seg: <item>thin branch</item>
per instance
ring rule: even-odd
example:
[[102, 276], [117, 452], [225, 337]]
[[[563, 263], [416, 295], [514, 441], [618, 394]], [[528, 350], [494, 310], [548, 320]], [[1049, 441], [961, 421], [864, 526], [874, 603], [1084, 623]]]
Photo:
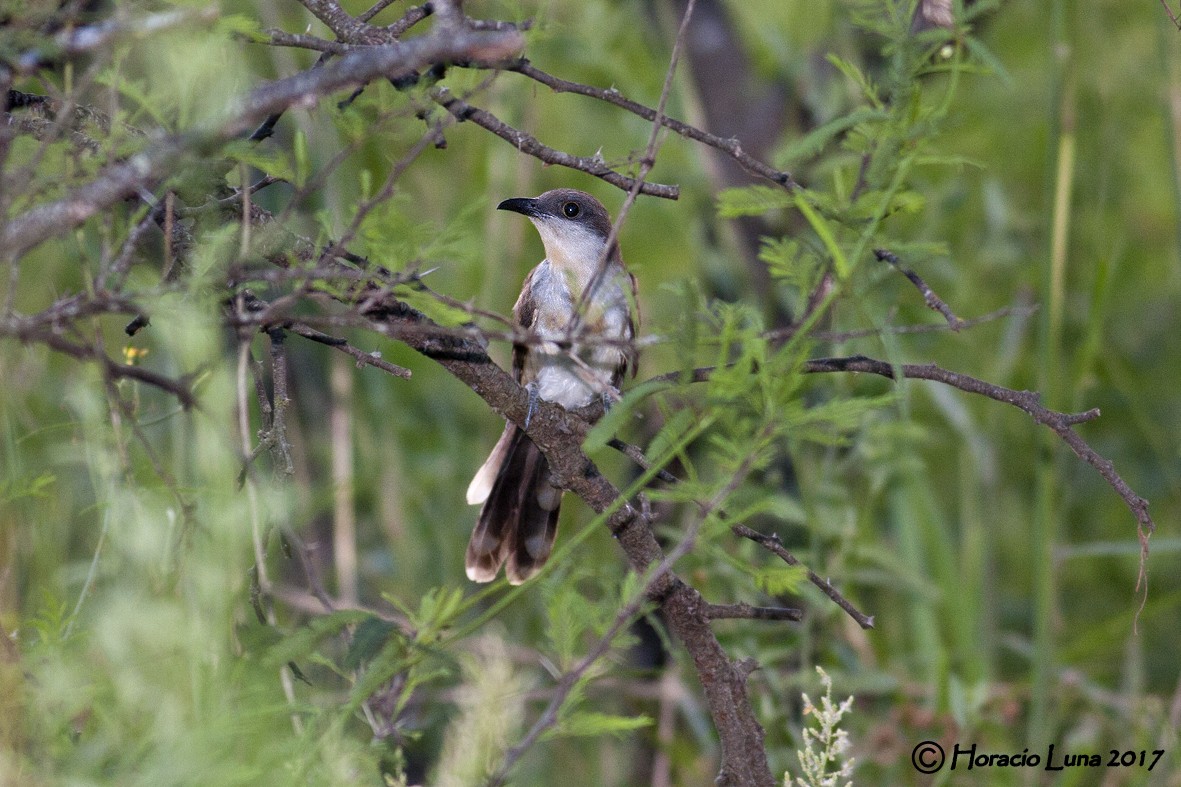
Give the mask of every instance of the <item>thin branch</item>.
[[[283, 527], [281, 536], [294, 547], [293, 551], [306, 579], [310, 593], [317, 599], [323, 608], [324, 612], [332, 612], [341, 605], [329, 596], [317, 571], [309, 556], [310, 550], [301, 537], [291, 527]], [[276, 594], [273, 587], [268, 590], [272, 595]]]
[[[950, 329], [949, 325], [942, 323], [932, 324], [923, 324], [888, 326], [852, 331], [815, 331], [809, 334], [811, 338], [828, 342], [843, 342], [855, 339], [880, 336], [885, 334], [892, 335], [922, 334], [946, 331]], [[959, 325], [960, 331], [1008, 317], [1028, 317], [1038, 310], [1037, 305], [1022, 305], [1020, 306], [1007, 306], [977, 317], [961, 320]], [[771, 332], [770, 337], [777, 332]]]
[[379, 0], [375, 4], [366, 11], [358, 16], [357, 20], [363, 23], [367, 23], [379, 13], [387, 7], [393, 4], [397, 0]]
[[769, 607], [753, 606], [742, 602], [733, 604], [707, 604], [704, 611], [706, 616], [711, 620], [730, 619], [743, 619], [777, 621], [789, 621], [798, 622], [803, 620], [803, 611], [796, 608]]
[[1098, 408], [1079, 413], [1058, 412], [1045, 407], [1040, 402], [1040, 395], [1035, 392], [1013, 390], [969, 376], [946, 370], [933, 364], [905, 364], [895, 368], [886, 362], [862, 356], [844, 358], [822, 358], [806, 362], [802, 370], [808, 373], [844, 372], [865, 372], [893, 379], [897, 368], [905, 378], [931, 380], [1017, 407], [1032, 417], [1034, 421], [1051, 429], [1082, 459], [1093, 466], [1124, 501], [1139, 522], [1143, 551], [1147, 550], [1147, 536], [1154, 532], [1155, 526], [1148, 512], [1148, 501], [1136, 494], [1115, 470], [1113, 463], [1097, 453], [1073, 430], [1072, 426], [1099, 418], [1100, 412]]
[[[809, 581], [817, 587], [860, 625], [864, 628], [873, 628], [873, 617], [860, 612], [832, 586], [830, 582], [821, 578], [805, 566]], [[735, 524], [731, 526], [731, 531], [740, 536], [757, 540], [791, 565], [801, 565], [798, 560], [783, 548], [777, 535], [765, 536], [744, 526]], [[651, 469], [651, 463], [637, 447], [631, 446], [613, 439], [609, 444], [623, 452], [645, 471]], [[679, 478], [664, 470], [657, 476], [669, 483], [679, 483]], [[717, 511], [718, 518], [724, 521], [726, 517], [724, 512]], [[777, 551], [771, 545], [780, 545]]]
[[186, 410], [196, 408], [198, 404], [186, 378], [174, 379], [141, 366], [118, 363], [96, 347], [69, 341], [63, 336], [52, 333], [28, 333], [18, 332], [14, 335], [23, 343], [40, 343], [81, 360], [95, 361], [99, 364], [104, 374], [114, 379], [132, 379], [157, 388], [174, 396]]
[[[639, 447], [613, 437], [607, 444], [629, 458], [638, 466], [645, 470], [650, 469], [650, 463]], [[679, 478], [662, 468], [656, 472], [656, 478], [665, 483], [672, 484], [679, 483]]]
[[271, 439], [272, 453], [276, 459], [276, 465], [280, 473], [289, 477], [293, 476], [295, 471], [290, 444], [287, 438], [287, 419], [286, 415], [291, 403], [288, 394], [287, 356], [285, 346], [285, 331], [278, 327], [267, 330], [267, 334], [270, 339], [270, 352], [272, 369], [273, 417], [269, 430]]
[[269, 43], [274, 46], [299, 48], [339, 55], [343, 55], [356, 49], [356, 46], [338, 41], [332, 41], [309, 34], [296, 34], [276, 29], [267, 29], [266, 33], [269, 37]]
[[520, 31], [481, 31], [448, 29], [391, 45], [360, 48], [320, 68], [310, 70], [258, 87], [240, 100], [225, 121], [189, 133], [166, 137], [123, 161], [110, 165], [62, 199], [34, 207], [8, 221], [0, 234], [0, 247], [14, 258], [64, 230], [79, 225], [114, 204], [138, 192], [174, 170], [183, 156], [191, 151], [206, 151], [237, 137], [259, 122], [294, 104], [306, 104], [336, 90], [362, 84], [380, 76], [406, 74], [431, 64], [461, 61], [498, 61], [517, 55], [525, 43]]
[[[421, 5], [408, 8], [400, 19], [386, 27], [384, 31], [392, 37], [400, 37], [420, 21], [433, 13], [434, 9], [432, 3], [428, 2]], [[360, 19], [365, 20], [365, 14]]]
[[77, 26], [69, 25], [52, 37], [52, 44], [43, 48], [26, 51], [16, 58], [17, 71], [30, 74], [44, 63], [62, 54], [73, 55], [88, 53], [107, 46], [115, 40], [130, 37], [144, 38], [186, 23], [196, 21], [208, 23], [216, 19], [218, 14], [216, 8], [208, 8], [201, 11], [182, 10], [147, 14], [132, 20], [117, 18], [90, 25]]
[[1174, 26], [1181, 30], [1181, 23], [1168, 4], [1167, 0], [1161, 0], [1162, 6], [1165, 8], [1166, 12]]
[[957, 332], [967, 325], [965, 321], [955, 315], [950, 306], [937, 295], [932, 289], [918, 274], [903, 266], [896, 255], [886, 249], [875, 249], [874, 254], [879, 261], [884, 261], [903, 274], [919, 291], [928, 307], [942, 314], [951, 330]]
[[284, 326], [290, 331], [306, 339], [332, 347], [354, 358], [358, 367], [369, 365], [395, 376], [408, 380], [412, 375], [410, 370], [384, 360], [377, 351], [369, 352], [364, 351], [352, 345], [345, 339], [329, 335], [316, 330], [308, 326], [296, 323]]
[[868, 630], [874, 628], [874, 616], [863, 614], [858, 610], [834, 588], [828, 580], [822, 578], [810, 569], [803, 565], [783, 546], [778, 534], [765, 535], [743, 525], [737, 524], [731, 526], [731, 531], [737, 535], [754, 541], [790, 565], [804, 567], [810, 582], [819, 589], [860, 625], [862, 629]]
[[342, 9], [339, 3], [334, 0], [300, 0], [301, 4], [335, 34], [339, 40], [346, 41], [356, 40], [364, 33], [368, 26], [355, 19]]
[[[629, 190], [636, 184], [637, 180], [617, 172], [609, 167], [600, 156], [580, 157], [549, 147], [532, 136], [505, 123], [487, 111], [474, 106], [453, 95], [444, 88], [438, 87], [431, 90], [430, 97], [460, 121], [471, 121], [509, 142], [521, 152], [534, 157], [548, 164], [561, 166], [581, 171], [599, 178], [623, 190]], [[645, 194], [674, 200], [679, 197], [679, 186], [643, 182], [640, 192]]]
[[686, 138], [696, 141], [721, 151], [732, 158], [751, 174], [764, 178], [789, 189], [798, 187], [789, 173], [776, 170], [746, 153], [737, 138], [722, 138], [670, 117], [660, 114], [655, 110], [625, 97], [614, 88], [603, 89], [559, 78], [533, 66], [529, 60], [523, 58], [504, 69], [519, 73], [549, 87], [556, 93], [568, 92], [601, 100], [619, 107], [651, 122], [655, 122], [659, 116], [659, 124]]

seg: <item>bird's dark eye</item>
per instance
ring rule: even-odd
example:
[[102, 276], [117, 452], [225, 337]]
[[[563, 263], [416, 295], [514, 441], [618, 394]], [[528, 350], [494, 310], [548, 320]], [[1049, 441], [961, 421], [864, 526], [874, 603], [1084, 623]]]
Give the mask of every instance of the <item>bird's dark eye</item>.
[[572, 219], [577, 217], [580, 213], [580, 206], [574, 202], [568, 202], [563, 205], [562, 210], [566, 217]]

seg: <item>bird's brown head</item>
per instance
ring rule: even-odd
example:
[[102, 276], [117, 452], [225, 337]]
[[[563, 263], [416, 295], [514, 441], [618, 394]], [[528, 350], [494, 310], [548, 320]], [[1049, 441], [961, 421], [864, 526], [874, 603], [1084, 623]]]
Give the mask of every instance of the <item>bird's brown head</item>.
[[593, 266], [597, 264], [611, 229], [611, 222], [608, 212], [596, 198], [587, 193], [572, 189], [554, 189], [534, 198], [512, 198], [499, 203], [498, 209], [520, 213], [530, 219], [537, 229], [545, 247], [547, 257], [551, 263], [561, 267], [570, 266], [574, 267]]

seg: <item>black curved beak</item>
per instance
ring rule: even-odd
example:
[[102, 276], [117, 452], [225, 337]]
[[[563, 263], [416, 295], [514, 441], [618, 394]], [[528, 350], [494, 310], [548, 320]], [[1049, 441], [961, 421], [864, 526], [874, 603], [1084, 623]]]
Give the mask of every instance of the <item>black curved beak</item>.
[[497, 207], [498, 210], [506, 210], [516, 212], [532, 218], [539, 217], [541, 214], [539, 207], [538, 200], [533, 198], [512, 198], [502, 201]]

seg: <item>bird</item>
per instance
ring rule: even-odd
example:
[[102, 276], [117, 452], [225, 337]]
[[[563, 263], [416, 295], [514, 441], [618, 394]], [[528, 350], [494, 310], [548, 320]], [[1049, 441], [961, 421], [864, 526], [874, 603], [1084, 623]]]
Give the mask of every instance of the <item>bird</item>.
[[574, 189], [554, 189], [533, 198], [504, 199], [496, 209], [520, 213], [531, 221], [542, 240], [546, 256], [527, 276], [513, 310], [514, 334], [522, 339], [513, 345], [512, 374], [529, 393], [529, 408], [522, 428], [510, 421], [485, 462], [472, 479], [465, 498], [470, 505], [483, 504], [466, 551], [465, 566], [469, 580], [481, 583], [495, 580], [503, 564], [509, 584], [519, 585], [541, 570], [553, 549], [563, 491], [551, 476], [548, 461], [526, 433], [539, 399], [571, 409], [584, 407], [599, 397], [605, 405], [618, 396], [618, 388], [628, 370], [635, 374], [636, 354], [634, 343], [638, 320], [635, 279], [624, 264], [617, 241], [608, 246], [612, 225], [607, 209], [592, 195]]

